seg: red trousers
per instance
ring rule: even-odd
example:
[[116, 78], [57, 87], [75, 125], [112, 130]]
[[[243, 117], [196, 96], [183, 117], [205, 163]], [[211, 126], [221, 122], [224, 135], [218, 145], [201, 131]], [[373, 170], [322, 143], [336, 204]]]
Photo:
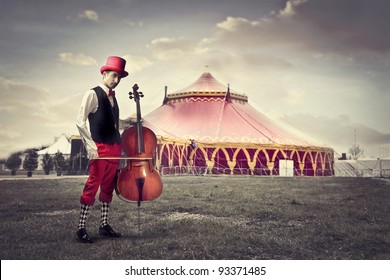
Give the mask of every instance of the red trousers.
[[[100, 186], [99, 200], [102, 202], [112, 202], [113, 193], [116, 182], [116, 175], [119, 163], [119, 160], [96, 159], [90, 161], [89, 166], [89, 176], [85, 184], [84, 189], [80, 198], [80, 204], [92, 205], [94, 204], [96, 195]], [[99, 158], [106, 157], [120, 157], [121, 155], [122, 148], [120, 144], [116, 144], [112, 145], [100, 143], [96, 143], [98, 148], [98, 152]]]

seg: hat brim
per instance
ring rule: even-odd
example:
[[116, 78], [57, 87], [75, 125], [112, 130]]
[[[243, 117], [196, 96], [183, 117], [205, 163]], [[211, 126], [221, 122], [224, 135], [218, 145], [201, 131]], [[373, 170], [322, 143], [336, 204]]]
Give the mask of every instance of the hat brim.
[[100, 70], [100, 72], [102, 75], [104, 71], [114, 71], [118, 73], [121, 77], [122, 78], [126, 77], [127, 75], [128, 77], [128, 72], [125, 71], [119, 68], [114, 67], [110, 66], [102, 66]]

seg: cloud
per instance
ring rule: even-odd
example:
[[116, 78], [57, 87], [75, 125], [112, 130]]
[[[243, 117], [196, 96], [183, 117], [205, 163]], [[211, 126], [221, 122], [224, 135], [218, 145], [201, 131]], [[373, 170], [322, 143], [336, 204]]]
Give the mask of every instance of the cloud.
[[188, 53], [195, 52], [194, 43], [187, 39], [182, 37], [178, 38], [171, 38], [163, 37], [155, 39], [149, 44], [147, 46], [152, 52], [154, 56], [161, 60], [165, 60], [176, 59], [183, 56], [188, 55]]
[[71, 53], [59, 53], [58, 56], [59, 61], [60, 61], [67, 64], [83, 66], [97, 65], [97, 61], [92, 57], [85, 55], [82, 53], [75, 54]]
[[337, 117], [314, 116], [309, 114], [292, 114], [283, 116], [283, 121], [287, 122], [296, 128], [309, 134], [313, 137], [334, 148], [339, 153], [348, 152], [348, 148], [354, 144], [355, 138], [355, 131], [356, 133], [356, 140], [360, 147], [373, 149], [373, 148], [385, 145], [389, 145], [390, 141], [390, 134], [381, 132], [364, 124], [352, 121], [348, 115], [340, 115]]
[[130, 55], [127, 55], [123, 57], [126, 61], [126, 70], [131, 74], [135, 74], [133, 73], [139, 72], [153, 65], [153, 61], [152, 63], [149, 59], [143, 57], [139, 57]]
[[296, 7], [308, 1], [309, 0], [288, 0], [285, 5], [284, 9], [280, 10], [277, 14], [279, 16], [283, 18], [288, 18], [294, 16], [296, 13]]
[[136, 22], [126, 19], [122, 21], [127, 25], [131, 27], [142, 27], [144, 26], [144, 22], [142, 21]]
[[281, 57], [277, 57], [271, 54], [254, 53], [248, 52], [247, 53], [239, 54], [239, 58], [237, 58], [247, 65], [248, 67], [248, 65], [265, 68], [269, 69], [270, 68], [277, 69], [275, 68], [281, 69], [288, 70], [294, 67], [292, 63], [285, 59]]
[[[6, 125], [0, 124], [0, 139], [9, 139], [11, 140], [16, 139], [21, 136], [22, 136], [21, 131], [18, 130], [13, 127]], [[1, 150], [5, 149], [6, 151], [9, 144], [10, 143], [4, 142], [3, 141], [1, 145], [0, 143], [0, 150]]]
[[96, 22], [99, 21], [99, 17], [96, 11], [90, 10], [85, 10], [81, 13], [78, 14], [79, 18], [84, 18], [89, 20], [92, 21]]
[[223, 21], [216, 24], [218, 30], [217, 34], [208, 40], [204, 40], [204, 43], [214, 44], [221, 45], [225, 45], [228, 47], [234, 46], [243, 48], [250, 47], [261, 44], [260, 46], [264, 46], [270, 43], [274, 43], [276, 36], [274, 37], [269, 35], [267, 30], [270, 30], [274, 24], [274, 20], [269, 18], [264, 18], [253, 20], [248, 19], [240, 17], [233, 17], [229, 16]]
[[286, 104], [293, 106], [294, 106], [305, 103], [306, 93], [303, 89], [292, 89], [287, 91], [288, 95], [282, 98], [281, 101]]
[[76, 109], [74, 104], [79, 104], [82, 96], [68, 96], [59, 98], [49, 91], [41, 88], [34, 87], [24, 83], [8, 79], [0, 76], [0, 113], [2, 117], [0, 125], [0, 157], [6, 157], [12, 152], [23, 150], [27, 148], [36, 147], [48, 144], [50, 140], [74, 127], [74, 121], [76, 117], [78, 106]]
[[228, 16], [225, 21], [218, 23], [217, 22], [217, 27], [222, 30], [224, 30], [227, 32], [235, 32], [240, 31], [249, 27], [255, 27], [260, 25], [260, 21], [251, 21], [245, 18], [239, 17], [234, 17]]
[[[314, 26], [313, 30], [318, 32], [316, 38], [323, 38], [319, 43], [324, 44], [324, 46], [343, 53], [356, 52], [364, 52], [385, 53], [390, 51], [390, 40], [387, 36], [383, 36], [383, 31], [388, 29], [388, 10], [390, 6], [389, 2], [384, 0], [371, 1], [359, 0], [346, 0], [342, 1], [332, 0], [317, 0], [315, 1], [309, 1], [297, 8], [297, 15], [296, 20], [308, 25]], [[312, 32], [310, 36], [316, 36]], [[321, 45], [316, 44], [317, 48]]]
[[304, 53], [333, 57], [337, 59], [341, 57], [350, 62], [355, 62], [365, 54], [373, 53], [386, 54], [390, 53], [390, 36], [383, 36], [383, 30], [388, 30], [387, 12], [390, 5], [387, 1], [378, 1], [372, 2], [361, 0], [346, 0], [342, 1], [336, 0], [288, 0], [282, 10], [270, 12], [268, 15], [257, 18], [234, 17], [229, 16], [223, 21], [216, 24], [218, 33], [204, 41], [213, 44], [238, 48], [250, 48], [257, 47], [261, 49], [270, 46], [276, 46], [288, 50], [300, 51]]
[[[39, 90], [33, 87], [28, 85], [21, 82], [14, 81], [0, 76], [0, 111], [12, 113], [19, 111], [20, 114], [25, 112], [19, 110], [20, 107], [24, 107], [34, 109], [38, 111], [41, 110], [40, 105], [47, 100], [47, 96], [48, 92], [44, 90]], [[9, 117], [8, 115], [5, 115], [5, 119]]]

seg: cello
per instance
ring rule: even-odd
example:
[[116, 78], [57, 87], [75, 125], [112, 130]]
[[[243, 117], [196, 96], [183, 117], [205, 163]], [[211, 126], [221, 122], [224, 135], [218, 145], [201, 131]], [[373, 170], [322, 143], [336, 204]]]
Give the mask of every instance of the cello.
[[157, 138], [154, 132], [150, 129], [142, 125], [140, 102], [140, 98], [143, 97], [143, 92], [138, 92], [139, 86], [136, 84], [132, 87], [133, 91], [129, 93], [129, 98], [134, 100], [136, 104], [137, 121], [136, 124], [124, 130], [122, 134], [122, 142], [123, 150], [126, 154], [126, 165], [119, 169], [119, 173], [115, 190], [119, 198], [127, 202], [136, 202], [139, 208], [142, 201], [150, 201], [159, 197], [162, 192], [163, 184], [160, 176], [154, 165], [154, 160], [156, 152], [157, 142]]

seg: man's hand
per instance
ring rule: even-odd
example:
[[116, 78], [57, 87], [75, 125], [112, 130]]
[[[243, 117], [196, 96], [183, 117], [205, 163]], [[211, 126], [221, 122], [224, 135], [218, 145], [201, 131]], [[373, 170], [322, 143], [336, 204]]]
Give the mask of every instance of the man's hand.
[[92, 148], [87, 148], [87, 151], [88, 157], [90, 160], [97, 159], [99, 157], [98, 154], [97, 150]]

